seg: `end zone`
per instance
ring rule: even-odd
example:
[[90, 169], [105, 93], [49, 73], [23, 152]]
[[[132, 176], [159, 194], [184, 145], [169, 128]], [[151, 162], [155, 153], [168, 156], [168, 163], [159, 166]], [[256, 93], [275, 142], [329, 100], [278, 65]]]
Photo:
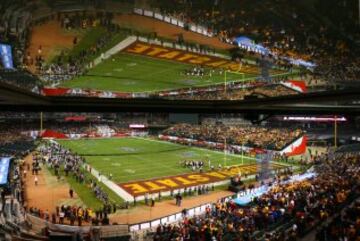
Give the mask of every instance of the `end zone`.
[[[234, 166], [227, 169], [210, 171], [202, 173], [197, 172], [168, 177], [156, 178], [145, 180], [123, 183], [117, 184], [130, 195], [134, 197], [139, 197], [140, 199], [146, 194], [152, 194], [161, 192], [161, 193], [165, 192], [176, 191], [186, 188], [188, 188], [211, 184], [224, 184], [229, 182], [230, 177], [240, 174], [242, 175], [246, 175], [247, 177], [252, 176], [257, 173], [260, 166], [257, 164], [250, 164], [248, 165]], [[276, 170], [286, 168], [287, 166], [281, 164], [275, 163], [271, 163], [271, 169]]]

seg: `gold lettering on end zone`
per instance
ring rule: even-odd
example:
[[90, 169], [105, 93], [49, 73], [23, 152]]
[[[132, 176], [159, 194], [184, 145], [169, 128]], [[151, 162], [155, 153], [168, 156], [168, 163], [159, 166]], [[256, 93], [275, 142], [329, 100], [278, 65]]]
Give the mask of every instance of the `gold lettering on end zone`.
[[148, 56], [156, 56], [160, 54], [161, 53], [168, 52], [169, 50], [162, 48], [155, 47], [151, 47], [151, 51], [150, 51], [146, 53]]
[[147, 181], [149, 182], [144, 182], [144, 184], [148, 186], [149, 188], [150, 186], [150, 191], [155, 191], [162, 190], [166, 189], [166, 186], [160, 186], [153, 182]]
[[227, 63], [228, 63], [228, 61], [222, 60], [223, 61], [219, 61], [208, 63], [206, 63], [207, 66], [212, 67], [218, 67]]
[[144, 52], [150, 48], [150, 46], [146, 44], [139, 43], [135, 43], [135, 45], [131, 45], [130, 47], [125, 50], [128, 52], [133, 53], [137, 53], [139, 54]]
[[[187, 187], [197, 186], [226, 180], [240, 173], [242, 174], [245, 173], [251, 175], [257, 173], [258, 164], [251, 164], [249, 165], [237, 166], [219, 171], [212, 171], [203, 173], [191, 174], [187, 174], [165, 178], [161, 178], [150, 180], [119, 184], [125, 190], [132, 195], [135, 196], [143, 195], [147, 193], [156, 193]], [[271, 165], [271, 169], [277, 169], [285, 167], [281, 165]]]
[[185, 53], [184, 55], [176, 59], [179, 61], [183, 62], [193, 58], [198, 57], [198, 56], [193, 54]]
[[187, 178], [193, 180], [198, 183], [204, 182], [208, 182], [209, 180], [209, 178], [203, 175], [191, 175], [187, 176]]
[[124, 188], [128, 190], [128, 189], [132, 191], [130, 192], [134, 194], [144, 193], [148, 192], [148, 189], [144, 188], [142, 185], [135, 183], [131, 184], [126, 184], [125, 183]]
[[173, 59], [181, 53], [178, 51], [170, 51], [172, 52], [162, 54], [157, 57], [168, 59]]
[[187, 180], [185, 177], [175, 177], [176, 180], [180, 182], [184, 185], [186, 185], [184, 186], [188, 185], [196, 184], [196, 181]]
[[167, 186], [167, 187], [174, 188], [179, 187], [179, 185], [174, 182], [174, 181], [169, 178], [166, 179], [156, 180], [156, 182]]
[[[127, 52], [133, 54], [139, 54], [145, 56], [149, 56], [155, 58], [170, 60], [190, 64], [203, 65], [212, 68], [221, 68], [230, 70], [235, 71], [240, 71], [244, 73], [255, 74], [260, 73], [260, 69], [254, 65], [246, 65], [242, 66], [238, 63], [222, 58], [214, 56], [199, 54], [190, 53], [184, 50], [176, 50], [172, 48], [140, 42], [135, 42], [123, 50], [123, 52]], [[271, 74], [282, 73], [282, 72], [271, 70]]]

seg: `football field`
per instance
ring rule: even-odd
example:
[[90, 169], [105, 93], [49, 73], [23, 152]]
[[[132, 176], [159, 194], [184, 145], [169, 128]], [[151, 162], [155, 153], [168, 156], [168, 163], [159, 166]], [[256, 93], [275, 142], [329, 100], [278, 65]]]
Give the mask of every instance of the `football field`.
[[[211, 85], [224, 82], [224, 72], [220, 72], [219, 70], [215, 70], [211, 75], [207, 74], [210, 70], [205, 67], [205, 76], [200, 76], [186, 75], [185, 71], [191, 69], [194, 65], [167, 60], [160, 59], [121, 52], [104, 61], [90, 70], [84, 75], [65, 82], [60, 87], [75, 88], [80, 88], [109, 91], [130, 92], [150, 92], [194, 87]], [[241, 74], [227, 73], [227, 82], [244, 80], [251, 79], [258, 75], [252, 74]]]
[[204, 171], [208, 170], [208, 160], [216, 167], [220, 164], [230, 166], [244, 164], [254, 164], [256, 160], [245, 157], [243, 158], [239, 155], [228, 155], [224, 156], [225, 153], [195, 147], [191, 147], [157, 140], [138, 138], [113, 138], [109, 139], [92, 139], [70, 140], [58, 140], [59, 143], [85, 158], [87, 163], [104, 175], [108, 177], [112, 173], [114, 183], [120, 183], [150, 179], [159, 177], [172, 176], [193, 172], [190, 168], [183, 167], [180, 162], [185, 160], [204, 161], [205, 165]]

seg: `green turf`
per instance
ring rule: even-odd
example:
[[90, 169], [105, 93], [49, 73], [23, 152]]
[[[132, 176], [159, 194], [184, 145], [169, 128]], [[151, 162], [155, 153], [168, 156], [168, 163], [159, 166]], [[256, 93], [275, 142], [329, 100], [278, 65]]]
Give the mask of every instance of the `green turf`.
[[[62, 84], [63, 87], [76, 88], [86, 88], [98, 90], [103, 90], [127, 92], [140, 92], [153, 91], [168, 90], [193, 87], [210, 85], [224, 82], [224, 74], [216, 71], [211, 77], [207, 75], [203, 77], [193, 76], [187, 76], [183, 74], [185, 70], [190, 69], [192, 65], [166, 60], [157, 59], [153, 58], [125, 53], [120, 53], [103, 62], [92, 69], [85, 75], [66, 82]], [[227, 73], [227, 82], [254, 77], [256, 75]]]
[[[80, 40], [77, 45], [74, 46], [67, 54], [67, 56], [72, 56], [70, 57], [76, 58], [82, 51], [91, 49], [91, 48], [95, 46], [98, 40], [107, 33], [108, 30], [103, 27], [99, 26], [97, 27], [91, 28], [85, 32], [85, 33]], [[101, 52], [104, 52], [108, 50], [123, 40], [127, 37], [127, 35], [124, 31], [121, 31], [112, 33], [109, 37], [111, 39], [107, 39], [108, 42], [101, 48]], [[87, 63], [93, 60], [100, 55], [100, 52], [95, 55], [89, 55], [86, 59]]]
[[71, 175], [67, 177], [66, 178], [66, 179], [69, 184], [73, 189], [79, 197], [84, 203], [87, 207], [90, 207], [95, 210], [100, 210], [103, 206], [102, 202], [100, 201], [90, 189], [87, 185], [77, 182], [75, 178]]
[[[59, 142], [66, 147], [79, 154], [84, 155], [87, 162], [97, 170], [107, 176], [111, 173], [114, 181], [118, 183], [155, 178], [160, 177], [182, 174], [191, 172], [191, 170], [180, 166], [179, 162], [182, 160], [201, 160], [210, 159], [212, 165], [216, 166], [219, 164], [224, 165], [225, 162], [223, 153], [194, 147], [190, 147], [167, 142], [147, 139], [133, 138], [114, 138], [110, 139], [69, 140], [60, 140]], [[238, 155], [227, 155], [225, 164], [229, 166], [242, 164], [242, 158]], [[253, 163], [255, 160], [243, 157], [244, 164]], [[208, 168], [208, 163], [205, 161], [206, 168]]]
[[80, 40], [77, 45], [76, 44], [68, 54], [74, 56], [80, 54], [81, 51], [90, 49], [90, 48], [94, 46], [98, 39], [100, 39], [102, 35], [103, 35], [106, 33], [106, 29], [102, 27], [96, 27], [88, 30]]
[[[110, 202], [113, 203], [117, 203], [115, 204], [122, 205], [125, 201], [105, 185], [102, 183], [97, 181], [97, 179], [92, 176], [89, 172], [84, 172], [85, 174], [86, 183], [81, 184], [77, 181], [76, 180], [74, 176], [72, 175], [65, 176], [65, 173], [63, 169], [60, 169], [60, 173], [66, 180], [69, 184], [69, 186], [73, 188], [79, 197], [86, 206], [86, 207], [90, 207], [95, 210], [99, 210], [103, 208], [103, 203], [96, 197], [94, 193], [90, 190], [88, 180], [92, 179], [94, 181], [108, 194]], [[49, 168], [49, 171], [55, 176], [54, 169]]]

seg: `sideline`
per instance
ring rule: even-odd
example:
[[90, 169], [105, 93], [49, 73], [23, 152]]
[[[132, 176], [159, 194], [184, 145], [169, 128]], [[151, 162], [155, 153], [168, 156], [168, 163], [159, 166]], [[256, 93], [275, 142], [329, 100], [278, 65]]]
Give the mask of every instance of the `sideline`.
[[133, 201], [133, 196], [131, 195], [118, 185], [111, 181], [104, 175], [99, 175], [99, 171], [98, 171], [91, 166], [91, 171], [89, 172], [87, 167], [91, 165], [88, 164], [83, 164], [84, 169], [93, 175], [98, 181], [102, 183], [106, 186], [116, 194], [120, 197], [126, 201], [130, 202]]
[[95, 67], [96, 66], [105, 60], [109, 58], [113, 55], [116, 54], [122, 50], [129, 46], [136, 41], [137, 38], [134, 36], [130, 36], [120, 42], [110, 49], [103, 53], [93, 61], [93, 65], [91, 68]]

